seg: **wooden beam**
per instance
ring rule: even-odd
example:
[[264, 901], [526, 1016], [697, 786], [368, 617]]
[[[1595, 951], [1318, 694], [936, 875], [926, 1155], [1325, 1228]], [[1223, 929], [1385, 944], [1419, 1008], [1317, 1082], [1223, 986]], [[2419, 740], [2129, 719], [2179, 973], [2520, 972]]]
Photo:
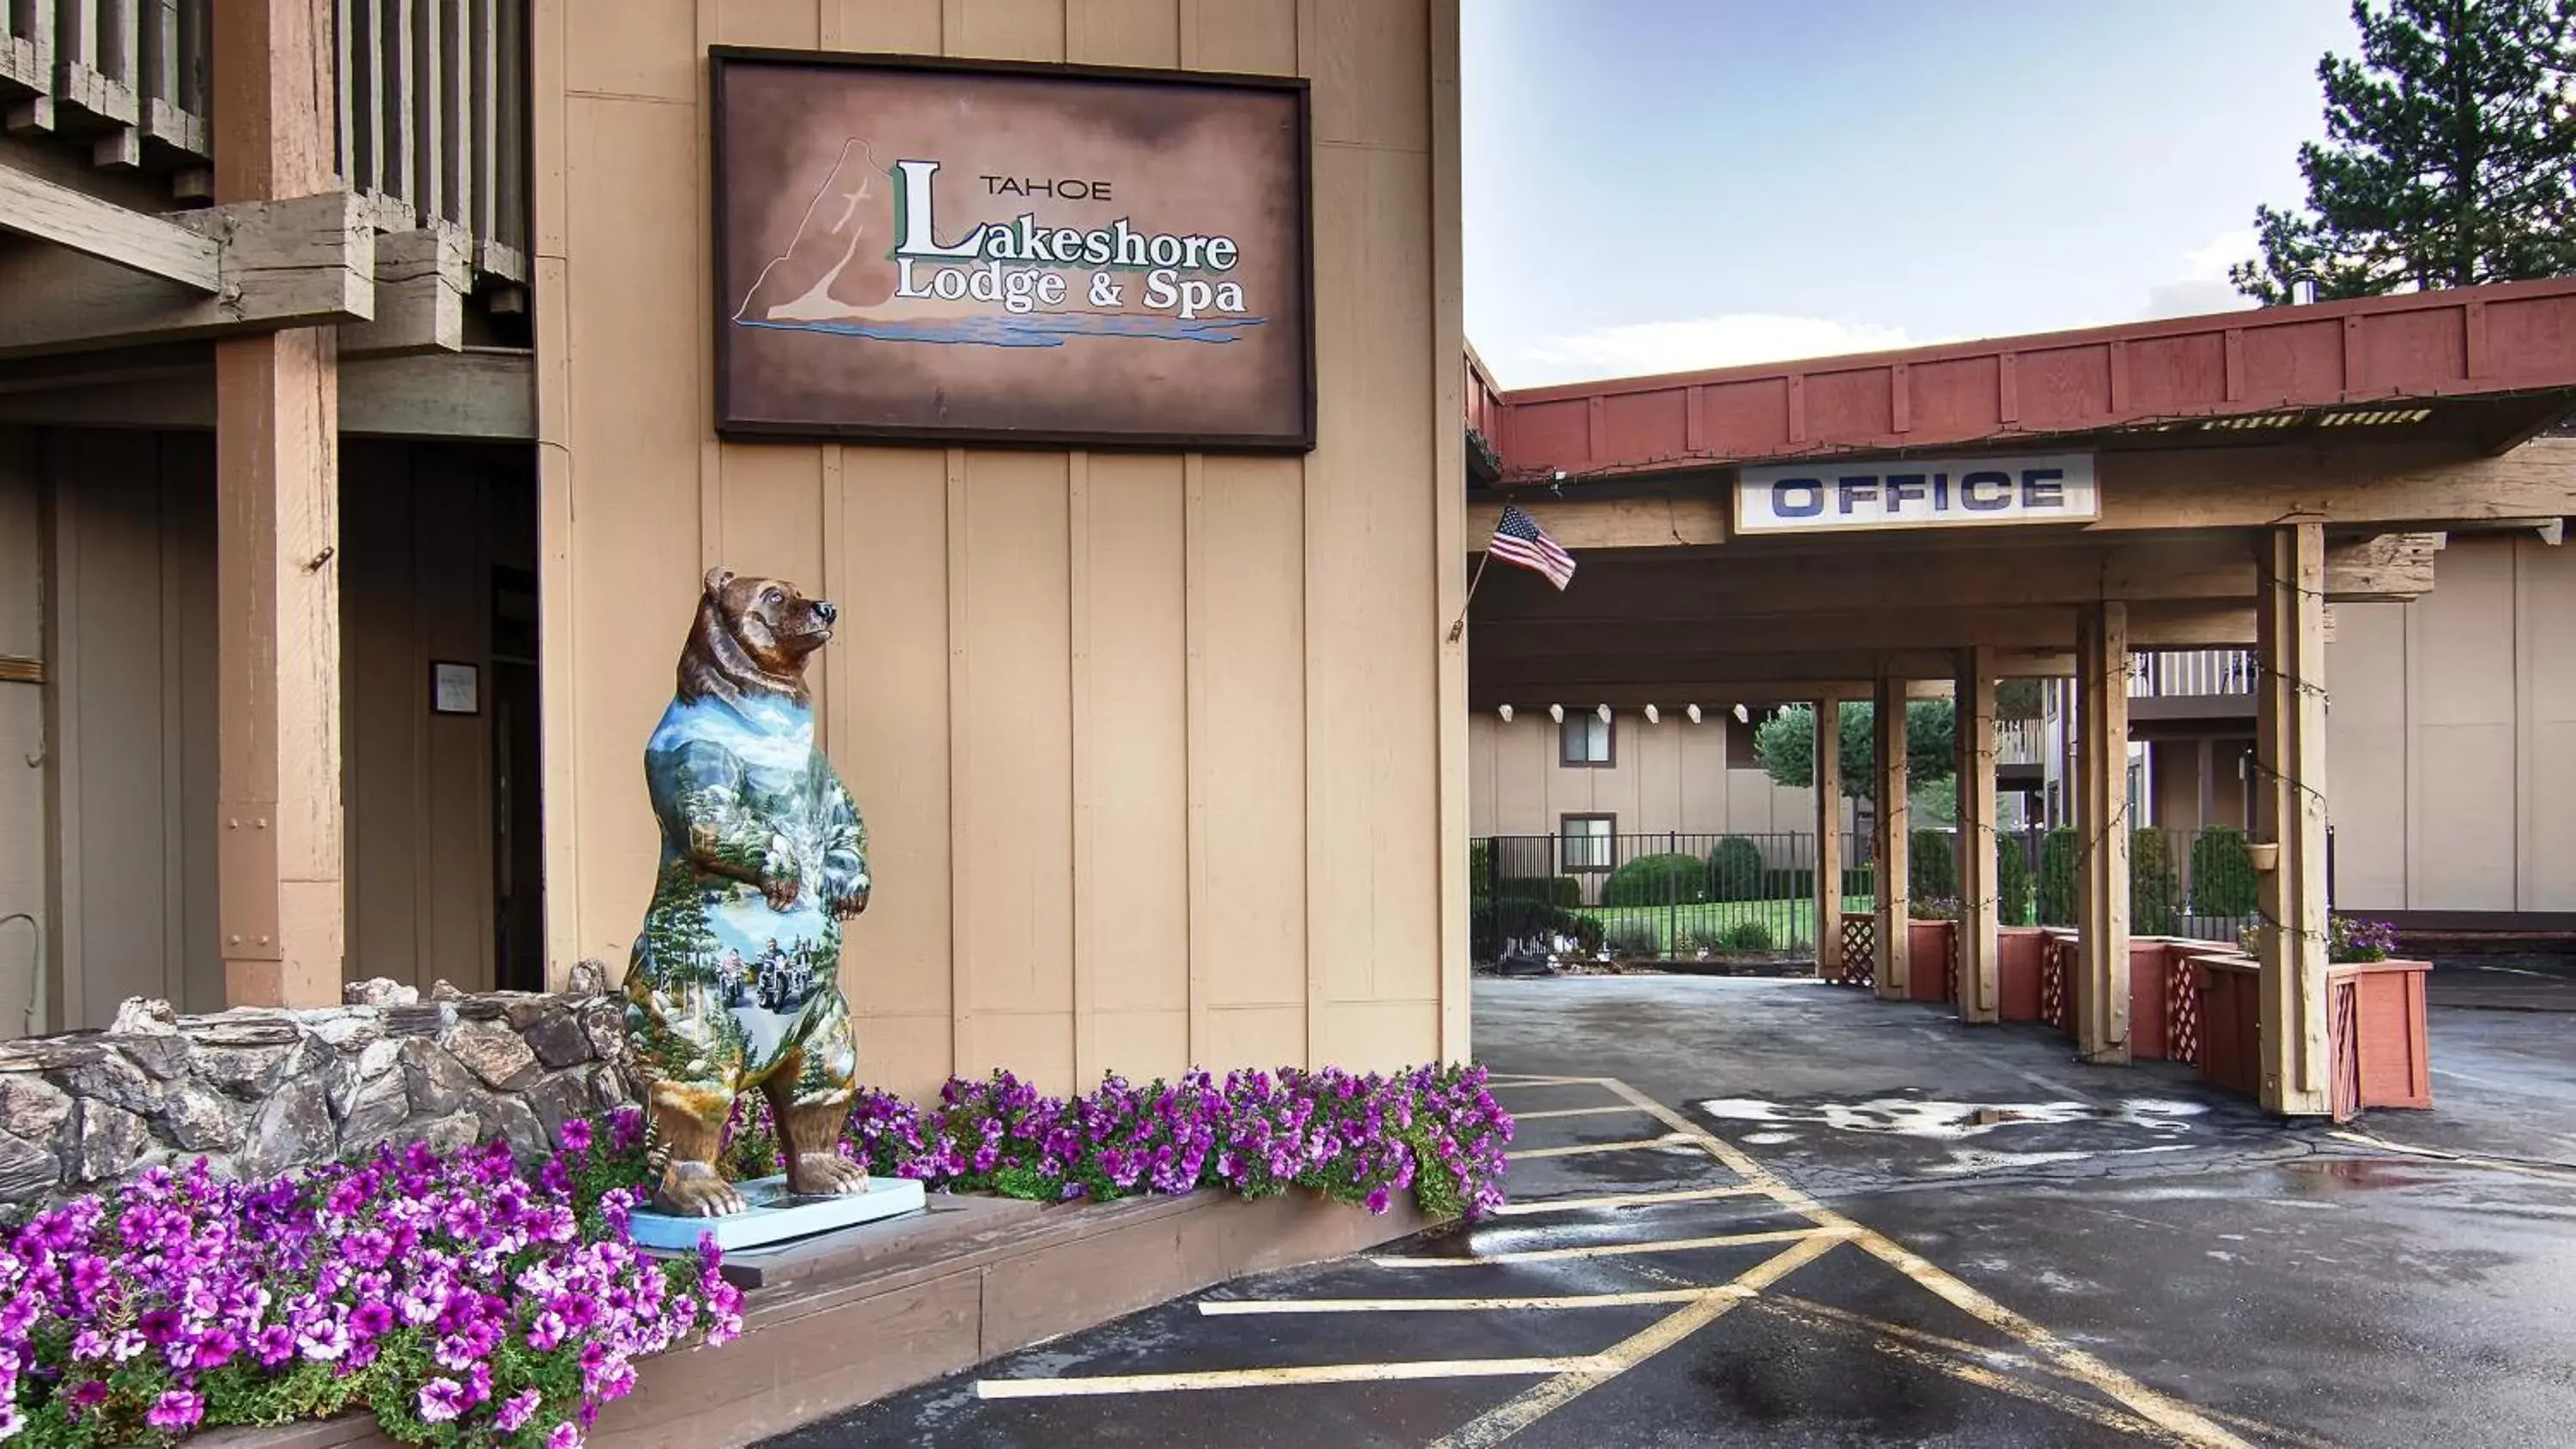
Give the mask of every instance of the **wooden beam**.
[[[2123, 542], [2074, 541], [2049, 549], [1889, 550], [1871, 557], [1865, 567], [1834, 567], [1811, 557], [1622, 561], [1585, 569], [1572, 588], [1560, 594], [1536, 576], [1510, 569], [1487, 578], [1476, 599], [1475, 625], [1486, 633], [1524, 619], [1648, 619], [1708, 622], [1807, 615], [2073, 606], [2112, 597], [2126, 601], [2250, 601], [2256, 596], [2254, 569], [2240, 536]], [[2327, 596], [2338, 602], [2404, 601], [2431, 590], [2441, 534], [2385, 536], [2329, 546]]]
[[2080, 939], [2072, 1002], [2079, 1059], [2096, 1064], [2129, 1063], [2130, 840], [2135, 823], [2128, 802], [2127, 654], [2125, 604], [2106, 602], [2088, 607], [2081, 616], [2082, 637], [2077, 650], [2077, 928]]
[[[2071, 650], [2075, 643], [2077, 605], [2048, 605], [2017, 609], [1949, 610], [1783, 616], [1767, 619], [1757, 628], [1730, 627], [1722, 621], [1658, 618], [1561, 620], [1532, 618], [1487, 624], [1476, 636], [1478, 659], [1794, 652], [1825, 650], [1921, 650], [1982, 645], [2011, 649]], [[2254, 609], [2250, 602], [2183, 600], [2133, 604], [2132, 648], [2246, 647], [2254, 640]]]
[[1998, 675], [1991, 647], [1975, 647], [1958, 650], [1955, 683], [1956, 794], [1960, 865], [1958, 873], [1960, 910], [1957, 925], [1957, 1016], [1965, 1024], [1992, 1024], [1999, 1019], [1999, 908], [1997, 872], [1995, 698]]
[[1844, 858], [1842, 832], [1843, 810], [1840, 758], [1840, 700], [1829, 690], [1815, 703], [1812, 766], [1816, 813], [1817, 853], [1814, 888], [1819, 976], [1826, 981], [1841, 981], [1846, 966], [1842, 939]]
[[341, 298], [338, 321], [371, 316], [374, 254], [354, 197], [330, 190], [336, 127], [330, 7], [315, 0], [243, 0], [227, 7], [214, 58], [216, 192], [232, 222], [296, 219], [254, 252], [235, 243], [227, 251], [266, 257], [273, 272], [245, 271], [234, 295], [205, 303], [221, 313], [272, 307], [272, 331], [223, 338], [215, 347], [219, 725], [217, 926], [229, 1005], [327, 1006], [340, 1000], [344, 937], [336, 331], [324, 325], [274, 329], [274, 304], [285, 295]]
[[[2576, 513], [2576, 438], [2538, 438], [2496, 455], [2459, 443], [2352, 442], [2241, 448], [2171, 448], [2097, 453], [2103, 516], [2083, 529], [1906, 530], [1907, 544], [2013, 534], [2061, 539], [2143, 531], [2261, 528], [2291, 517], [2336, 526], [2439, 528], [2454, 522]], [[1581, 550], [1652, 550], [1713, 547], [1730, 543], [1733, 469], [1707, 472], [1659, 491], [1608, 498], [1582, 497], [1587, 485], [1573, 484], [1571, 497], [1516, 496], [1515, 501], [1565, 547]], [[1861, 532], [1811, 540], [1765, 540], [1747, 547], [1797, 547], [1853, 553], [1883, 550], [1891, 538], [1887, 532]], [[1479, 504], [1469, 520], [1471, 547], [1489, 537], [1502, 505]]]
[[0, 229], [48, 242], [137, 273], [170, 281], [203, 294], [220, 289], [219, 243], [199, 231], [164, 218], [136, 211], [5, 165], [0, 165]]
[[2313, 524], [2271, 529], [2261, 543], [2265, 594], [2259, 614], [2253, 838], [2279, 845], [2276, 868], [2258, 878], [2260, 981], [2258, 1051], [2261, 1063], [2260, 1101], [2282, 1115], [2325, 1115], [2333, 1108], [2328, 1073], [2327, 935], [2328, 929], [2326, 758], [2327, 709], [2323, 607], [2314, 594], [2323, 551], [2321, 530]]
[[339, 342], [342, 359], [458, 351], [464, 346], [465, 304], [473, 286], [470, 240], [461, 229], [444, 224], [380, 237], [376, 243], [374, 313], [371, 321], [341, 325]]
[[1873, 876], [1875, 904], [1874, 978], [1876, 995], [1882, 1000], [1906, 1000], [1910, 982], [1910, 823], [1906, 678], [1884, 672], [1877, 680], [1873, 719], [1875, 767]]
[[211, 295], [62, 248], [24, 248], [0, 259], [0, 292], [13, 302], [0, 316], [0, 357], [77, 351], [271, 330], [281, 326], [368, 320], [374, 312], [375, 233], [365, 222], [358, 198], [334, 192], [285, 199], [244, 201], [179, 215], [178, 224], [218, 245], [218, 281]]
[[[469, 348], [459, 352], [383, 356], [344, 362], [340, 369], [340, 435], [525, 442], [536, 438], [532, 355], [525, 349]], [[75, 387], [19, 391], [0, 388], [0, 424], [206, 430], [214, 428], [216, 409], [212, 354], [190, 365], [142, 370], [146, 375], [112, 377]]]

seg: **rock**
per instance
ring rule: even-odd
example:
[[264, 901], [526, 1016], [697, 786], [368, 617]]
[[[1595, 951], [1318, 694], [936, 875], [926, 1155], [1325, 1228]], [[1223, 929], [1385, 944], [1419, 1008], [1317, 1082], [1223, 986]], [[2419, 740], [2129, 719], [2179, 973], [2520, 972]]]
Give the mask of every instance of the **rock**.
[[524, 1099], [542, 1126], [547, 1143], [559, 1141], [561, 1127], [566, 1121], [589, 1116], [600, 1109], [594, 1098], [592, 1078], [587, 1070], [572, 1069], [557, 1072], [541, 1080], [528, 1090]]
[[26, 1141], [12, 1135], [0, 1133], [0, 1201], [13, 1204], [29, 1202], [55, 1190], [61, 1185], [61, 1160], [50, 1147]]
[[608, 977], [604, 963], [596, 959], [585, 959], [576, 963], [568, 974], [566, 993], [579, 996], [594, 996], [606, 993], [608, 989]]
[[555, 1008], [546, 1011], [524, 1029], [524, 1039], [539, 1061], [549, 1068], [565, 1068], [589, 1061], [594, 1055], [589, 1037], [582, 1024], [569, 1009]]
[[0, 1071], [67, 1072], [96, 1063], [106, 1054], [92, 1033], [77, 1037], [50, 1037], [0, 1043]]
[[469, 1111], [430, 1118], [416, 1118], [406, 1123], [400, 1135], [407, 1139], [420, 1141], [436, 1152], [453, 1153], [480, 1141], [480, 1122], [475, 1114]]
[[384, 1034], [382, 1019], [373, 1011], [345, 1010], [319, 1013], [306, 1024], [316, 1038], [341, 1051], [361, 1050], [379, 1041]]
[[147, 1123], [139, 1116], [96, 1100], [80, 1103], [75, 1162], [77, 1181], [84, 1183], [121, 1178], [153, 1144]]
[[97, 1049], [78, 1065], [56, 1075], [55, 1083], [77, 1098], [102, 1100], [123, 1109], [149, 1116], [159, 1112], [165, 1089], [122, 1053]]
[[185, 1074], [192, 1051], [192, 1041], [181, 1035], [147, 1033], [113, 1038], [117, 1047], [152, 1077], [165, 1082], [176, 1080]]
[[274, 1177], [290, 1169], [327, 1161], [335, 1155], [336, 1137], [321, 1084], [308, 1080], [290, 1081], [266, 1100], [249, 1130], [246, 1146], [237, 1156], [237, 1165], [247, 1181]]
[[[305, 1038], [307, 1025], [282, 1012], [256, 1009], [241, 1009], [215, 1016], [193, 1019], [197, 1024], [187, 1033], [199, 1047], [252, 1048], [295, 1046]], [[332, 1012], [334, 1019], [345, 1013]]]
[[289, 1046], [239, 1047], [208, 1046], [199, 1048], [195, 1054], [195, 1076], [234, 1097], [257, 1102], [276, 1091], [299, 1055]]
[[506, 1027], [492, 1022], [463, 1022], [441, 1039], [441, 1044], [487, 1085], [497, 1090], [516, 1091], [534, 1082], [540, 1071], [538, 1059], [527, 1043]]
[[165, 1097], [157, 1120], [173, 1144], [186, 1152], [234, 1151], [246, 1140], [248, 1112], [244, 1105], [194, 1081], [177, 1084]]
[[108, 1030], [111, 1035], [175, 1035], [178, 1029], [175, 1010], [167, 1000], [128, 997], [122, 1002]]
[[580, 1020], [594, 1056], [602, 1061], [623, 1061], [628, 1052], [623, 1002], [615, 998], [597, 998], [585, 1002], [579, 1009]]
[[361, 1084], [340, 1114], [339, 1141], [342, 1153], [358, 1153], [396, 1136], [412, 1109], [404, 1073], [388, 1072]]
[[458, 1002], [466, 999], [466, 994], [445, 978], [439, 978], [434, 981], [429, 993], [429, 1000], [436, 1002]]
[[640, 1085], [632, 1079], [626, 1064], [603, 1064], [591, 1068], [591, 1095], [599, 1110], [604, 1112], [619, 1106], [639, 1102], [642, 1098]]
[[411, 1112], [426, 1116], [437, 1116], [454, 1112], [476, 1086], [471, 1073], [434, 1042], [413, 1036], [400, 1042], [400, 1057]]
[[35, 1144], [52, 1143], [73, 1116], [74, 1098], [31, 1073], [10, 1073], [0, 1077], [0, 1131]]
[[364, 981], [346, 983], [344, 987], [344, 1000], [348, 1005], [378, 1007], [413, 1006], [419, 1004], [420, 996], [417, 988], [378, 976]]
[[403, 1083], [393, 1071], [399, 1060], [401, 1043], [380, 1039], [370, 1043], [354, 1056], [340, 1056], [332, 1065], [330, 1106], [335, 1118], [347, 1119], [363, 1086], [393, 1077], [394, 1095], [403, 1096]]
[[384, 1009], [381, 1018], [385, 1035], [401, 1037], [426, 1036], [434, 1037], [444, 1032], [452, 1023], [452, 1014], [448, 1008], [436, 1005], [405, 1005]]
[[497, 1138], [507, 1141], [514, 1155], [524, 1161], [540, 1161], [551, 1152], [553, 1139], [526, 1102], [514, 1097], [485, 1096], [476, 1103], [476, 1119], [481, 1139]]

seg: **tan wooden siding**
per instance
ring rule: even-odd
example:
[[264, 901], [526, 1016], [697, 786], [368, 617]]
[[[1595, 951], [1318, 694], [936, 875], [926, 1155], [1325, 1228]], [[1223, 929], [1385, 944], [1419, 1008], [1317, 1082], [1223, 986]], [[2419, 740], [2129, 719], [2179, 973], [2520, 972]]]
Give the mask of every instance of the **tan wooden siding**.
[[[1458, 401], [1454, 11], [1447, 0], [737, 0], [695, 4], [538, 0], [534, 46], [552, 969], [595, 956], [622, 970], [650, 882], [655, 838], [636, 765], [707, 566], [782, 574], [827, 593], [847, 610], [820, 688], [826, 744], [869, 818], [875, 894], [844, 955], [869, 1080], [908, 1090], [1006, 1065], [1058, 1091], [1102, 1073], [1327, 1061], [1379, 1067], [1464, 1051], [1466, 778], [1463, 651], [1440, 641], [1464, 587]], [[1319, 447], [1305, 459], [717, 443], [711, 427], [702, 54], [722, 42], [1307, 75], [1314, 81]]]
[[0, 919], [24, 914], [29, 920], [0, 920], [0, 1038], [12, 1038], [49, 1025], [37, 1011], [46, 962], [50, 917], [49, 818], [46, 796], [44, 685], [16, 676], [29, 665], [41, 671], [46, 656], [43, 587], [42, 515], [34, 438], [28, 430], [0, 428], [0, 659], [29, 662], [0, 676]]

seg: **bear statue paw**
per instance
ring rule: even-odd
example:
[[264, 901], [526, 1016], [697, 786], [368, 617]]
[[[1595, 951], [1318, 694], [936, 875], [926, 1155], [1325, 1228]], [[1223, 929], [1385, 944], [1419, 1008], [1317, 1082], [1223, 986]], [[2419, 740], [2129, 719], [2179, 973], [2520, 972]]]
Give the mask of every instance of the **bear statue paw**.
[[790, 1169], [788, 1186], [792, 1193], [803, 1196], [858, 1194], [868, 1191], [869, 1179], [863, 1167], [838, 1155], [817, 1153], [804, 1156]]
[[730, 1216], [749, 1211], [749, 1202], [709, 1164], [698, 1162], [674, 1162], [667, 1168], [653, 1204], [659, 1210], [675, 1216], [714, 1217]]

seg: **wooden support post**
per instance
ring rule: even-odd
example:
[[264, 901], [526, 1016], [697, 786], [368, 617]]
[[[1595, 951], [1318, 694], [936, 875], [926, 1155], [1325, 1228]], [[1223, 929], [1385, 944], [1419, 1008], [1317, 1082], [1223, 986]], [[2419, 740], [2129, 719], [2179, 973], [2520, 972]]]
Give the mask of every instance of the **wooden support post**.
[[1908, 699], [1907, 680], [1884, 674], [1876, 682], [1874, 709], [1875, 785], [1875, 988], [1881, 1000], [1903, 1000], [1907, 996], [1910, 976], [1909, 923], [1910, 836], [1906, 714]]
[[2129, 1063], [2130, 815], [2128, 794], [2127, 640], [2125, 604], [2116, 601], [2091, 604], [2080, 611], [2075, 685], [2078, 713], [2076, 827], [2078, 834], [2077, 926], [2081, 948], [2073, 992], [2079, 1058], [2097, 1064]]
[[1840, 761], [1841, 703], [1838, 696], [1828, 691], [1816, 704], [1814, 714], [1813, 776], [1815, 785], [1817, 841], [1814, 884], [1816, 944], [1819, 974], [1826, 981], [1840, 981], [1845, 967], [1842, 936], [1843, 894], [1842, 790]]
[[2324, 547], [2321, 525], [2305, 524], [2268, 529], [2259, 553], [2257, 724], [2254, 839], [2279, 843], [2277, 866], [2259, 882], [2261, 979], [2258, 1017], [2262, 1104], [2283, 1115], [2322, 1115], [2331, 1111], [2327, 1025], [2326, 741]]
[[1960, 853], [1959, 886], [1957, 1013], [1963, 1024], [1990, 1024], [1998, 1020], [1999, 905], [1997, 868], [1995, 702], [1996, 682], [1992, 648], [1978, 647], [1960, 649], [1955, 699], [1957, 835]]
[[[310, 326], [216, 343], [218, 669], [219, 679], [218, 927], [229, 1005], [322, 1006], [339, 1001], [344, 933], [337, 496], [337, 396], [335, 332]], [[214, 48], [217, 200], [234, 202], [309, 196], [333, 190], [334, 101], [328, 0], [246, 0], [225, 10]]]

